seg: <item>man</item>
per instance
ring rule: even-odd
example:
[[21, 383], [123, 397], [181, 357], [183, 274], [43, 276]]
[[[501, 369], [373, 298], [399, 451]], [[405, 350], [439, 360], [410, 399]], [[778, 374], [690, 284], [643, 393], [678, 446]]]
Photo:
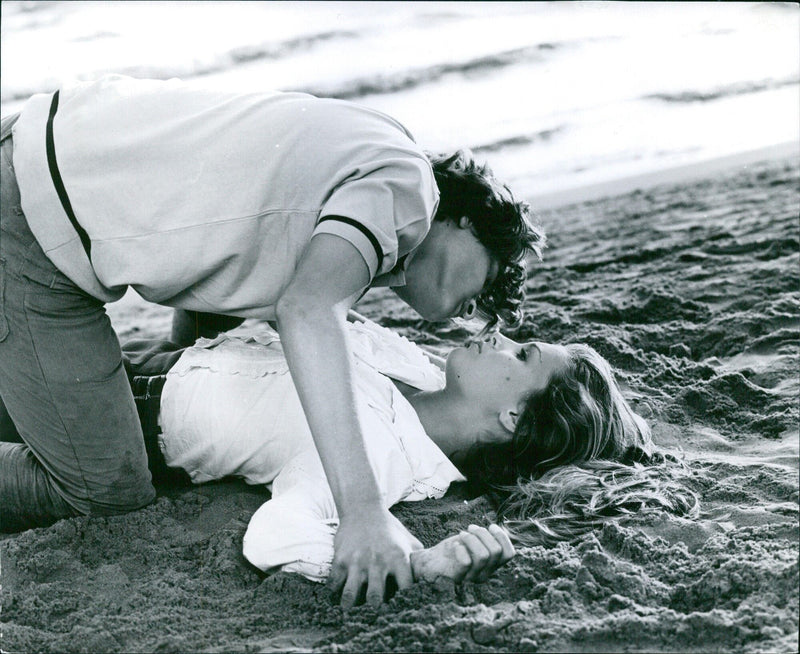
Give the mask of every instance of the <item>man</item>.
[[117, 514], [146, 505], [154, 496], [134, 403], [126, 380], [119, 345], [103, 308], [131, 286], [147, 300], [186, 310], [274, 321], [341, 519], [331, 581], [349, 607], [365, 584], [369, 602], [381, 602], [389, 575], [402, 589], [412, 582], [408, 555], [421, 544], [383, 507], [368, 463], [355, 407], [350, 354], [344, 332], [347, 311], [370, 285], [387, 285], [429, 321], [478, 311], [493, 321], [518, 317], [524, 279], [523, 258], [543, 244], [543, 235], [528, 223], [527, 208], [461, 153], [431, 162], [400, 124], [384, 114], [354, 104], [293, 93], [232, 94], [195, 87], [175, 80], [163, 82], [113, 76], [50, 94], [33, 95], [19, 115], [4, 121], [2, 137], [2, 211], [0, 215], [3, 314], [0, 323], [0, 395], [24, 443], [0, 444], [0, 496], [4, 531], [48, 524], [63, 516]]

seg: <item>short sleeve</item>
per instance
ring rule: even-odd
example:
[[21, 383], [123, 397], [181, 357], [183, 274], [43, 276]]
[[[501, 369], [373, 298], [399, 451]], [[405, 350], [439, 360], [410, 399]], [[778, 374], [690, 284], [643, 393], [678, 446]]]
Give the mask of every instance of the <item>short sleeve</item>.
[[356, 247], [366, 262], [372, 278], [392, 270], [399, 258], [417, 247], [427, 233], [438, 204], [438, 192], [430, 164], [422, 157], [409, 155], [405, 157], [388, 158], [360, 166], [333, 191], [321, 209], [318, 223], [314, 233], [330, 233], [346, 239]]

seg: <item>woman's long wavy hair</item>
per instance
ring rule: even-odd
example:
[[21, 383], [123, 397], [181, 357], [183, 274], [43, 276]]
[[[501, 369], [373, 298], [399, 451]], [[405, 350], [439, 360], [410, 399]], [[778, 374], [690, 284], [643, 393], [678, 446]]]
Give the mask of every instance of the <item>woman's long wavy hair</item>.
[[612, 517], [651, 510], [666, 510], [678, 515], [695, 516], [699, 509], [697, 496], [678, 480], [686, 470], [677, 459], [654, 451], [649, 426], [630, 407], [620, 391], [609, 364], [590, 346], [579, 344], [566, 345], [569, 356], [567, 366], [552, 376], [545, 388], [528, 398], [510, 442], [481, 444], [472, 448], [460, 466], [475, 491], [487, 494], [495, 503], [499, 515], [519, 544], [544, 543], [575, 538]]

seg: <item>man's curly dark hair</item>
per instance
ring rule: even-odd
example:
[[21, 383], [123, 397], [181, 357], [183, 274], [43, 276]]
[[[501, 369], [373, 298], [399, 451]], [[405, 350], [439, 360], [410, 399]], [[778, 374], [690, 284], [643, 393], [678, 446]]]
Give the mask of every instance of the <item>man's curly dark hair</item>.
[[533, 252], [540, 261], [546, 238], [543, 229], [534, 222], [530, 206], [524, 202], [517, 202], [508, 187], [497, 180], [488, 165], [479, 165], [469, 150], [460, 150], [450, 155], [428, 154], [440, 194], [440, 200], [435, 219], [457, 221], [464, 216], [468, 217], [476, 236], [499, 265], [499, 272], [493, 283], [477, 299], [477, 309], [488, 322], [487, 328], [493, 327], [501, 320], [511, 328], [521, 323], [526, 275], [526, 257]]

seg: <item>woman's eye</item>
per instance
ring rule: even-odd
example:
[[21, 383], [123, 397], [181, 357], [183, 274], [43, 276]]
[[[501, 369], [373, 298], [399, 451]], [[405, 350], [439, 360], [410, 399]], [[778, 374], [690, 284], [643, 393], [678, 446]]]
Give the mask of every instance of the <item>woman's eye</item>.
[[528, 357], [528, 353], [526, 348], [522, 348], [518, 351], [517, 356], [517, 358], [522, 361], [526, 361]]

